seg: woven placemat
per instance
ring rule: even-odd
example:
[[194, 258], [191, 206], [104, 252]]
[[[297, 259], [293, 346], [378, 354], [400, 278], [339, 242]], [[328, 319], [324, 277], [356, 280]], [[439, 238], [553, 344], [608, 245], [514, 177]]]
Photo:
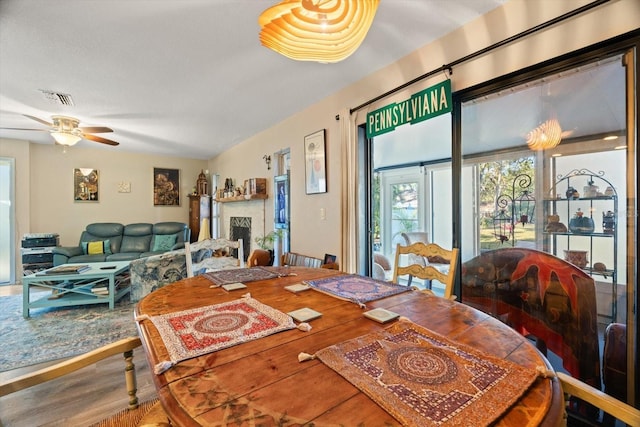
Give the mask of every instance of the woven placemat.
[[327, 277], [322, 279], [304, 281], [313, 289], [320, 291], [339, 298], [361, 304], [412, 290], [406, 286], [401, 286], [390, 282], [374, 279], [370, 277], [352, 274]]
[[217, 285], [221, 286], [222, 285], [239, 282], [244, 283], [253, 281], [264, 280], [280, 277], [280, 275], [261, 267], [252, 267], [248, 268], [240, 268], [203, 273], [202, 275]]
[[162, 315], [146, 317], [140, 316], [135, 320], [139, 321], [150, 319], [158, 330], [170, 357], [170, 361], [162, 361], [154, 367], [154, 373], [159, 374], [181, 361], [250, 341], [282, 331], [297, 328], [292, 317], [246, 295], [237, 300]]
[[407, 320], [402, 320], [384, 330], [375, 332], [325, 348], [316, 353], [317, 357], [367, 395], [405, 426], [468, 426], [473, 427], [488, 426], [499, 417], [522, 396], [538, 376], [538, 372], [451, 341], [444, 337]]

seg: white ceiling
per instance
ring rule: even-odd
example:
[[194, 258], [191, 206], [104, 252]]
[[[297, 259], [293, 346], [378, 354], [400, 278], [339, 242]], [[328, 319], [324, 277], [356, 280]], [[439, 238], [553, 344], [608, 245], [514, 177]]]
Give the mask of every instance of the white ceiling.
[[[22, 116], [28, 114], [50, 121], [51, 115], [60, 114], [79, 118], [82, 126], [108, 126], [115, 132], [99, 135], [121, 143], [115, 148], [83, 140], [79, 146], [207, 159], [262, 131], [504, 3], [507, 0], [382, 0], [368, 36], [355, 54], [336, 65], [292, 61], [259, 45], [257, 19], [260, 13], [278, 1], [254, 0], [0, 0], [0, 127], [44, 129], [43, 125]], [[24, 139], [39, 143], [54, 144], [48, 132], [0, 130], [0, 138]], [[56, 105], [45, 99], [39, 90], [49, 90], [71, 95], [75, 106]]]

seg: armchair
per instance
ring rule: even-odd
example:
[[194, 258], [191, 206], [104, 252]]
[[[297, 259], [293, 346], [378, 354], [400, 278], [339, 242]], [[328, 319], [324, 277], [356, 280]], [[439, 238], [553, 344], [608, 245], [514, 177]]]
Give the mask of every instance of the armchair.
[[187, 268], [184, 248], [179, 250], [172, 251], [134, 260], [130, 263], [131, 288], [130, 295], [131, 302], [137, 302], [148, 294], [168, 284], [178, 281], [187, 277]]

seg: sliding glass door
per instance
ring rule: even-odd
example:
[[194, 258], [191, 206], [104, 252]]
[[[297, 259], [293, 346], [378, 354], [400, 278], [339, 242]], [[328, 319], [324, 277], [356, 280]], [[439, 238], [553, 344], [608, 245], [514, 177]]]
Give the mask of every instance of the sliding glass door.
[[[375, 262], [389, 265], [385, 275], [388, 280], [395, 260], [395, 252], [397, 244], [407, 244], [403, 233], [419, 233], [414, 235], [427, 242], [434, 242], [445, 248], [452, 248], [452, 222], [451, 115], [445, 115], [414, 125], [399, 127], [393, 132], [375, 137], [372, 141], [372, 164], [371, 219], [372, 249], [374, 265], [373, 271], [380, 271]], [[441, 289], [438, 283], [433, 283], [434, 291], [439, 293]], [[376, 278], [385, 278], [380, 275]]]
[[[602, 345], [610, 324], [636, 326], [636, 316], [631, 310], [638, 291], [636, 251], [637, 225], [634, 221], [637, 189], [632, 185], [637, 179], [634, 127], [635, 121], [634, 102], [636, 90], [629, 54], [619, 54], [548, 73], [528, 81], [484, 93], [478, 88], [473, 95], [465, 95], [461, 108], [461, 137], [462, 171], [460, 176], [462, 288], [462, 302], [481, 307], [530, 336], [547, 355], [555, 367], [601, 388]], [[629, 346], [627, 373], [633, 373], [635, 355]], [[571, 270], [562, 263], [556, 263], [557, 258], [569, 261]], [[632, 341], [637, 332], [632, 331], [625, 337]]]

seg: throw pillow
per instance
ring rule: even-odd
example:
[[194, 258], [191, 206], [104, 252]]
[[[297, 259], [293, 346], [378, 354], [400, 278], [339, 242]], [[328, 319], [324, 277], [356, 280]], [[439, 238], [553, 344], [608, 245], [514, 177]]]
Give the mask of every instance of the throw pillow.
[[175, 245], [177, 236], [175, 235], [157, 235], [156, 234], [152, 251], [156, 252], [161, 251], [169, 251]]
[[88, 255], [103, 254], [111, 254], [110, 244], [110, 240], [106, 240], [104, 241], [100, 241], [82, 242], [83, 253]]

